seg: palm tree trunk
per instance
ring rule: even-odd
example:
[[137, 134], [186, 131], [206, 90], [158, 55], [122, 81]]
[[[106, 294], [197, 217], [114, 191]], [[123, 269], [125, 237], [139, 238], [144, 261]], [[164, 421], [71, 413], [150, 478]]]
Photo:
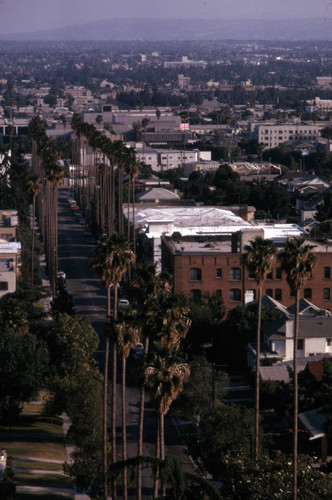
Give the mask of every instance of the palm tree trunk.
[[[123, 460], [125, 461], [127, 458], [127, 450], [126, 427], [126, 359], [124, 356], [122, 359], [122, 423], [123, 445]], [[127, 500], [128, 497], [127, 492], [127, 468], [128, 467], [124, 466], [123, 475], [123, 500]]]
[[[113, 352], [113, 368], [112, 391], [112, 463], [116, 463], [116, 391], [117, 369], [117, 351], [115, 342], [112, 342]], [[117, 306], [118, 300], [117, 298], [118, 294], [117, 283], [114, 283], [114, 305], [113, 316], [115, 321], [117, 317]], [[114, 478], [113, 483], [113, 499], [116, 500], [117, 498], [116, 480]]]
[[294, 386], [293, 403], [294, 407], [293, 422], [293, 485], [293, 500], [297, 500], [297, 481], [298, 439], [298, 369], [297, 348], [298, 344], [299, 324], [299, 289], [297, 289], [296, 292], [295, 308], [294, 329], [294, 335], [293, 358]]
[[256, 374], [255, 411], [255, 439], [254, 460], [257, 461], [259, 456], [259, 412], [260, 380], [259, 372], [260, 364], [260, 339], [261, 319], [261, 315], [262, 299], [261, 301], [262, 293], [262, 284], [259, 284], [258, 289], [258, 308], [257, 323], [256, 346]]
[[33, 219], [32, 226], [32, 241], [31, 260], [31, 288], [33, 288], [34, 282], [34, 252], [35, 240], [34, 242], [35, 234], [35, 204], [36, 198], [34, 194], [33, 197], [33, 210], [32, 219]]
[[[103, 397], [103, 461], [104, 483], [104, 500], [108, 500], [108, 456], [107, 452], [108, 446], [108, 438], [107, 425], [108, 417], [107, 419], [108, 387], [108, 375], [109, 353], [109, 332], [107, 328], [106, 332], [105, 345], [105, 355], [104, 374]], [[107, 322], [111, 321], [110, 320], [111, 307], [110, 304], [110, 285], [107, 288]]]
[[[143, 456], [143, 433], [144, 415], [145, 393], [145, 389], [143, 383], [140, 390], [140, 398], [139, 421], [139, 428], [138, 451], [138, 456]], [[141, 500], [142, 492], [141, 494], [142, 484], [142, 465], [139, 461], [137, 469], [137, 500]], [[149, 339], [148, 335], [145, 339], [145, 346], [144, 350], [145, 356], [147, 355], [149, 346]]]
[[[157, 429], [156, 444], [156, 459], [160, 458], [160, 414], [158, 413]], [[153, 497], [155, 500], [158, 496], [159, 484], [159, 468], [160, 467], [156, 466], [154, 481], [154, 493]]]
[[[160, 413], [160, 457], [163, 462], [165, 459], [165, 454], [164, 435], [164, 413]], [[162, 485], [162, 497], [165, 497], [166, 493], [166, 482], [163, 482]]]

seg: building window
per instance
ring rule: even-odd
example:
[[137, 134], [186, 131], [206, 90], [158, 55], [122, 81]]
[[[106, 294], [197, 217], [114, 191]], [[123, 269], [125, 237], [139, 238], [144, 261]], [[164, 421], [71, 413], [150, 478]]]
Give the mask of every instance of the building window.
[[328, 266], [326, 267], [324, 267], [324, 278], [329, 279], [330, 277], [330, 267]]
[[216, 271], [216, 278], [222, 278], [222, 270], [221, 268], [217, 268]]
[[323, 299], [330, 299], [330, 288], [324, 288], [323, 291]]
[[326, 340], [326, 344], [327, 346], [331, 346], [332, 344], [332, 338], [327, 338]]
[[280, 267], [279, 267], [275, 269], [275, 279], [277, 280], [281, 280], [282, 278], [282, 272]]
[[236, 267], [230, 269], [230, 279], [233, 280], [240, 280], [241, 278], [241, 269]]
[[310, 288], [305, 288], [304, 291], [304, 298], [307, 299], [311, 299], [312, 297], [312, 289]]
[[304, 348], [304, 339], [298, 339], [298, 343], [297, 348], [299, 350], [303, 350]]
[[255, 273], [253, 271], [249, 271], [248, 274], [249, 279], [255, 279]]
[[192, 300], [194, 302], [199, 303], [201, 299], [201, 290], [197, 289], [192, 289], [191, 291], [190, 289], [189, 296], [190, 300]]
[[201, 269], [199, 268], [194, 268], [190, 269], [190, 281], [201, 281]]
[[278, 300], [282, 300], [282, 290], [280, 288], [276, 288], [278, 289], [275, 289], [275, 299]]
[[8, 289], [8, 282], [0, 282], [0, 291], [7, 291]]
[[266, 279], [271, 280], [273, 279], [273, 273], [271, 270], [268, 274], [267, 272]]
[[273, 293], [272, 289], [266, 289], [266, 295], [270, 297], [273, 297]]
[[219, 288], [215, 293], [216, 297], [221, 299], [222, 297], [222, 292]]
[[241, 301], [241, 290], [239, 289], [230, 289], [229, 295], [230, 301], [234, 302], [238, 302]]

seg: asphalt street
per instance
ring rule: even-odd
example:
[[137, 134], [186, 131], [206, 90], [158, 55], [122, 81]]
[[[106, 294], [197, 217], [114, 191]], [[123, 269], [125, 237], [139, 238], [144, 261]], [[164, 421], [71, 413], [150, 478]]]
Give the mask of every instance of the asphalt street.
[[[88, 317], [99, 336], [100, 343], [96, 356], [101, 368], [103, 364], [104, 352], [103, 331], [106, 315], [106, 291], [102, 283], [89, 266], [89, 257], [94, 245], [87, 243], [87, 237], [83, 234], [87, 229], [84, 225], [80, 225], [67, 203], [67, 188], [59, 188], [58, 226], [59, 242], [59, 265], [66, 274], [68, 290], [73, 297], [76, 314]], [[138, 424], [139, 408], [139, 390], [134, 383], [135, 379], [133, 375], [134, 359], [128, 358], [128, 381], [126, 391], [126, 407], [128, 451], [128, 458], [137, 455]], [[165, 417], [165, 446], [166, 454], [178, 455], [183, 461], [185, 470], [192, 472], [193, 468], [190, 458], [185, 454], [185, 448], [181, 441], [180, 434], [172, 419]], [[155, 439], [157, 427], [155, 414], [150, 400], [146, 397], [145, 410], [143, 455], [155, 456]], [[150, 469], [144, 469], [142, 478], [143, 490], [142, 499], [152, 499], [152, 479]], [[117, 392], [117, 437], [118, 441], [117, 452], [121, 458], [121, 394], [120, 387], [118, 383]], [[129, 498], [136, 499], [135, 483], [129, 489]], [[117, 379], [120, 380], [120, 372]]]

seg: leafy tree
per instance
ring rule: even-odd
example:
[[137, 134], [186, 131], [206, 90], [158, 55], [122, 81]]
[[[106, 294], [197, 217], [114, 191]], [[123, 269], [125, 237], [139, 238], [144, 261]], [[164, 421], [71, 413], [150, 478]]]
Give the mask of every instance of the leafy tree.
[[183, 391], [179, 396], [175, 404], [175, 414], [186, 420], [192, 421], [198, 428], [202, 420], [211, 410], [211, 408], [214, 404], [214, 399], [220, 402], [226, 393], [225, 388], [228, 378], [226, 373], [215, 369], [213, 365], [207, 361], [205, 355], [194, 355], [189, 363], [190, 369], [190, 378]]
[[240, 458], [246, 460], [250, 458], [252, 453], [253, 437], [252, 429], [254, 428], [254, 412], [242, 406], [233, 404], [219, 404], [208, 412], [201, 421], [200, 429], [190, 448], [193, 454], [200, 459], [205, 469], [212, 475], [215, 480], [221, 480], [223, 472], [223, 464], [226, 458]]
[[[221, 478], [223, 485], [222, 492], [225, 498], [231, 500], [240, 500], [244, 499], [253, 500], [284, 500], [287, 498], [292, 498], [292, 464], [287, 457], [281, 454], [277, 454], [272, 460], [267, 457], [261, 457], [259, 461], [250, 461], [239, 458], [226, 457], [221, 467]], [[329, 499], [332, 486], [332, 474], [325, 474], [317, 470], [312, 468], [310, 464], [312, 460], [310, 457], [302, 456], [299, 461], [299, 487], [297, 493], [298, 500], [312, 500]]]
[[48, 357], [47, 351], [44, 344], [37, 340], [36, 336], [30, 333], [23, 333], [12, 326], [3, 324], [1, 329], [0, 344], [0, 421], [7, 423], [12, 422], [18, 417], [24, 403], [35, 397], [45, 376]]

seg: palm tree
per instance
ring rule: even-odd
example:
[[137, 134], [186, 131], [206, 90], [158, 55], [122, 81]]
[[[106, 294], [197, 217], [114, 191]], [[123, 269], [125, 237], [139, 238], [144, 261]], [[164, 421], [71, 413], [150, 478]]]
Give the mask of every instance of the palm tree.
[[[142, 332], [144, 339], [144, 353], [146, 357], [149, 350], [149, 340], [152, 332], [150, 327], [153, 322], [150, 311], [158, 309], [160, 293], [171, 293], [170, 276], [166, 273], [161, 273], [156, 276], [156, 264], [150, 262], [149, 264], [140, 266], [135, 269], [134, 275], [131, 281], [129, 290], [130, 296], [138, 311], [140, 311], [140, 320], [142, 327]], [[144, 417], [145, 389], [144, 382], [140, 386], [139, 430], [138, 448], [137, 455], [143, 456], [143, 427]], [[137, 500], [141, 500], [142, 472], [142, 464], [138, 461], [137, 470]]]
[[261, 236], [256, 236], [251, 242], [250, 244], [244, 247], [246, 253], [244, 256], [244, 260], [249, 272], [253, 273], [258, 287], [258, 309], [257, 322], [256, 345], [256, 383], [255, 406], [255, 441], [254, 458], [257, 462], [259, 453], [259, 381], [260, 353], [260, 341], [261, 319], [262, 291], [263, 285], [267, 275], [271, 270], [272, 261], [276, 253], [276, 249], [273, 245], [272, 241], [267, 239], [265, 241]]
[[42, 186], [38, 178], [39, 177], [34, 176], [29, 180], [28, 184], [28, 188], [31, 193], [33, 197], [33, 211], [32, 218], [33, 222], [32, 229], [32, 239], [31, 260], [31, 288], [33, 288], [34, 280], [34, 259], [35, 227], [35, 207], [36, 197], [41, 190]]
[[[117, 317], [117, 312], [118, 286], [129, 266], [135, 259], [134, 254], [130, 248], [128, 242], [122, 234], [114, 233], [109, 237], [104, 237], [91, 254], [92, 263], [92, 267], [101, 275], [101, 279], [107, 290], [107, 317], [109, 320], [111, 313], [111, 285], [114, 289], [114, 305], [113, 316], [115, 321]], [[108, 474], [107, 457], [107, 394], [108, 372], [109, 336], [109, 329], [107, 329], [105, 343], [104, 387], [104, 423], [103, 427], [104, 455], [104, 488], [105, 500], [107, 497], [107, 478]], [[117, 353], [116, 346], [113, 342], [113, 368], [112, 391], [112, 458], [113, 464], [116, 460], [116, 359]]]
[[298, 367], [297, 356], [299, 325], [299, 303], [300, 291], [303, 287], [307, 279], [311, 274], [316, 262], [316, 257], [313, 253], [314, 245], [310, 245], [304, 237], [295, 237], [287, 240], [283, 251], [279, 253], [278, 257], [281, 264], [281, 269], [286, 272], [286, 276], [291, 290], [295, 295], [295, 311], [293, 337], [293, 374], [294, 378], [293, 399], [293, 458], [293, 500], [297, 500], [297, 465], [298, 431]]
[[[125, 393], [126, 385], [126, 360], [130, 353], [131, 348], [139, 342], [141, 329], [131, 313], [122, 312], [121, 317], [115, 324], [114, 333], [114, 343], [117, 347], [118, 354], [122, 360], [122, 425], [123, 447], [123, 454], [122, 459], [123, 461], [127, 460], [127, 450], [126, 427], [126, 391]], [[127, 468], [124, 466], [123, 477], [123, 496], [124, 500], [127, 500]]]
[[[190, 374], [190, 369], [188, 364], [181, 362], [178, 355], [175, 351], [171, 351], [165, 346], [159, 346], [152, 354], [147, 362], [144, 374], [146, 388], [150, 393], [158, 415], [157, 448], [157, 458], [165, 460], [164, 437], [164, 418], [172, 402], [184, 388], [184, 384], [188, 381]], [[156, 476], [155, 484], [154, 499], [158, 492], [158, 479]]]

